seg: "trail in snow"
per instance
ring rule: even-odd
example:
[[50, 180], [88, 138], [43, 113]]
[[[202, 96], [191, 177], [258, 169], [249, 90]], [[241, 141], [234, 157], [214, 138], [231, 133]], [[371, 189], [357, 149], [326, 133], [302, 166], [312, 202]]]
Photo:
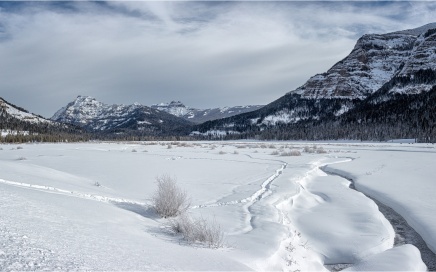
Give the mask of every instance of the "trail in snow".
[[[379, 208], [379, 210], [391, 224], [395, 232], [394, 246], [400, 246], [406, 244], [411, 244], [418, 248], [421, 253], [421, 257], [423, 261], [426, 265], [429, 271], [436, 271], [436, 254], [431, 251], [428, 247], [425, 242], [419, 234], [409, 225], [405, 219], [392, 208], [369, 196], [365, 194], [365, 196], [374, 201]], [[335, 172], [329, 171], [326, 168], [327, 164], [318, 168], [328, 175], [338, 176], [347, 180], [351, 182], [350, 185], [350, 189], [357, 190], [354, 185], [354, 180], [348, 177]], [[335, 266], [329, 266], [330, 269], [335, 270]]]
[[220, 202], [214, 203], [195, 206], [191, 207], [192, 209], [196, 209], [214, 207], [234, 205], [244, 204], [243, 208], [245, 215], [245, 223], [246, 227], [242, 229], [241, 233], [245, 233], [249, 232], [254, 229], [253, 222], [254, 214], [253, 216], [252, 206], [259, 201], [271, 193], [270, 189], [273, 182], [275, 180], [282, 174], [287, 165], [286, 162], [281, 161], [282, 165], [280, 168], [275, 171], [275, 173], [263, 182], [258, 190], [256, 191], [250, 196], [243, 199], [230, 201], [226, 202]]
[[243, 199], [225, 202], [219, 202], [215, 203], [192, 206], [191, 208], [195, 209], [202, 208], [215, 207], [233, 205], [241, 204], [246, 203], [252, 203], [256, 202], [265, 197], [266, 194], [270, 189], [272, 182], [280, 176], [283, 172], [287, 165], [287, 163], [283, 163], [283, 164], [279, 169], [275, 171], [275, 173], [262, 183], [259, 189], [260, 190], [255, 191], [252, 195], [248, 197]]
[[18, 187], [36, 190], [45, 192], [49, 193], [58, 194], [74, 197], [102, 202], [113, 203], [127, 203], [146, 206], [146, 203], [139, 202], [121, 198], [117, 198], [111, 197], [92, 194], [75, 191], [66, 190], [49, 186], [37, 185], [0, 179], [0, 183], [1, 183]]

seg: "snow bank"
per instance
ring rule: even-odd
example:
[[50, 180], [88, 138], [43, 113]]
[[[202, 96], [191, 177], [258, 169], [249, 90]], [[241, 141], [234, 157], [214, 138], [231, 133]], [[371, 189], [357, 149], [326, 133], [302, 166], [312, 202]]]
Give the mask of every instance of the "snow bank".
[[420, 253], [418, 249], [412, 245], [404, 245], [397, 247], [393, 248], [372, 256], [342, 271], [427, 271], [427, 268], [423, 262], [422, 262]]
[[343, 164], [336, 164], [326, 167], [326, 170], [348, 177], [354, 181], [356, 189], [374, 198], [398, 212], [408, 223], [413, 228], [419, 233], [433, 252], [436, 252], [436, 219], [435, 215], [436, 199], [434, 196], [435, 189], [436, 171], [434, 164], [436, 160], [436, 151], [433, 146], [419, 145], [395, 145], [383, 146], [381, 145], [377, 147], [363, 147], [359, 148], [358, 155], [353, 155], [356, 159], [351, 162]]
[[374, 202], [361, 193], [349, 189], [349, 181], [336, 176], [326, 176], [320, 169], [315, 169], [310, 177], [301, 181], [299, 193], [293, 199], [293, 203], [288, 212], [291, 219], [297, 228], [308, 240], [308, 245], [323, 255], [324, 264], [354, 263], [366, 257], [383, 251], [392, 247], [395, 235], [393, 228], [380, 212]]

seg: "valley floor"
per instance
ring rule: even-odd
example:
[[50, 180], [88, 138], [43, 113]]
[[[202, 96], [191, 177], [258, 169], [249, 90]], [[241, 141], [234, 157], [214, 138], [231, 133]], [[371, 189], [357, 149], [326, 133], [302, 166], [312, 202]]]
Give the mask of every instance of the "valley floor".
[[[331, 270], [418, 270], [435, 269], [436, 235], [436, 199], [434, 195], [436, 187], [436, 149], [435, 145], [400, 143], [341, 143], [267, 142], [146, 142], [140, 143], [27, 144], [21, 145], [0, 145], [0, 271], [45, 270], [280, 270], [288, 271]], [[216, 221], [224, 232], [224, 248], [213, 249], [201, 244], [189, 244], [170, 231], [167, 219], [159, 218], [151, 207], [151, 199], [156, 189], [156, 176], [169, 175], [187, 192], [191, 200], [190, 217]], [[422, 238], [423, 247], [416, 247], [408, 242]], [[371, 197], [386, 208], [380, 210]], [[414, 239], [403, 238], [416, 231]], [[386, 212], [390, 206], [395, 212]], [[302, 156], [289, 156], [292, 152]]]

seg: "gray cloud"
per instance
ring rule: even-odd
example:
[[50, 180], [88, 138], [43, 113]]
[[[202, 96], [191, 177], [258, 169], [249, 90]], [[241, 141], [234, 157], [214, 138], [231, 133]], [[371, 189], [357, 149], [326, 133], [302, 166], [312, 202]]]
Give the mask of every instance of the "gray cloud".
[[193, 2], [42, 2], [27, 2], [14, 5], [0, 3], [0, 96], [31, 111], [47, 117], [80, 94], [93, 96], [106, 103], [132, 103], [136, 101], [146, 105], [173, 100], [181, 100], [187, 105], [203, 108], [229, 105], [266, 104], [301, 85], [311, 76], [325, 71], [351, 51], [357, 38], [366, 33], [382, 33], [415, 27], [431, 22], [434, 18], [436, 2]]

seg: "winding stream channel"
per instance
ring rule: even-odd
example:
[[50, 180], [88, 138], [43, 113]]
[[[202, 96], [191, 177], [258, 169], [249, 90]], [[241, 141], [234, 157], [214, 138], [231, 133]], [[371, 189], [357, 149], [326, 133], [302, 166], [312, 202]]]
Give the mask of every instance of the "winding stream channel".
[[[436, 271], [436, 254], [429, 249], [425, 242], [422, 238], [407, 222], [403, 217], [390, 207], [371, 197], [365, 194], [364, 195], [375, 202], [379, 209], [379, 210], [391, 224], [395, 232], [394, 247], [406, 244], [411, 244], [418, 248], [421, 253], [421, 257], [423, 261], [426, 265], [429, 271]], [[329, 171], [327, 168], [328, 165], [326, 165], [318, 168], [328, 175], [334, 176], [338, 176], [347, 180], [351, 182], [349, 188], [357, 191], [354, 185], [354, 180], [340, 174]], [[334, 271], [339, 271], [351, 265], [345, 264], [338, 264], [336, 265], [328, 265], [326, 266], [329, 270]]]

